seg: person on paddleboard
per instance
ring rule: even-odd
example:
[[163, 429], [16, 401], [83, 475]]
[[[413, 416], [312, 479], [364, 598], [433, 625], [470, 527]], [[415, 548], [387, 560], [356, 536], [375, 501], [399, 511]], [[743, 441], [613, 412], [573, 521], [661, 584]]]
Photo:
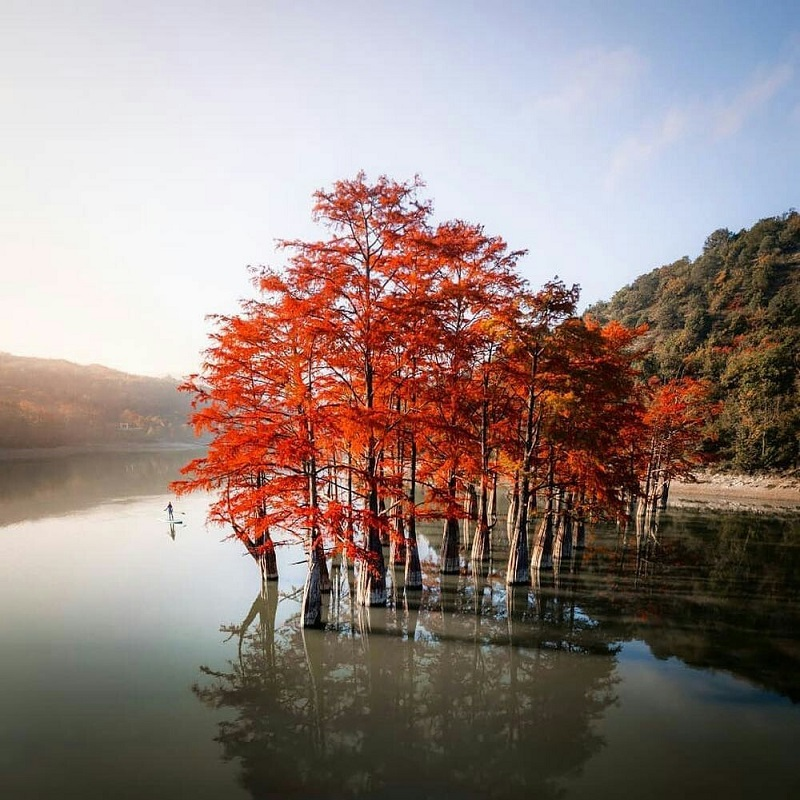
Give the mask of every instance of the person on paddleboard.
[[170, 501], [165, 509], [168, 513], [169, 520], [172, 521], [173, 519], [173, 507]]

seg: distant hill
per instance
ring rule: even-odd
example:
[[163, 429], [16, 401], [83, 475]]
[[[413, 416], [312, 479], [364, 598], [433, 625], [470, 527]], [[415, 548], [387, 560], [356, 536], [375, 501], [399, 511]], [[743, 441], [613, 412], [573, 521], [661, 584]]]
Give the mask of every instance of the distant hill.
[[709, 379], [724, 407], [713, 432], [718, 436], [718, 454], [724, 466], [747, 471], [797, 468], [800, 461], [800, 214], [794, 211], [760, 221], [751, 228], [735, 233], [722, 228], [708, 236], [702, 254], [694, 260], [686, 258], [650, 271], [616, 293], [610, 301], [596, 304], [588, 312], [603, 321], [616, 319], [628, 325], [648, 324], [651, 350], [644, 363], [647, 373], [665, 378], [686, 375]]
[[20, 357], [0, 352], [0, 448], [26, 448], [158, 442], [195, 441], [193, 433], [186, 423], [190, 410], [190, 397], [177, 391], [177, 381], [132, 375], [95, 365], [82, 366], [67, 361]]

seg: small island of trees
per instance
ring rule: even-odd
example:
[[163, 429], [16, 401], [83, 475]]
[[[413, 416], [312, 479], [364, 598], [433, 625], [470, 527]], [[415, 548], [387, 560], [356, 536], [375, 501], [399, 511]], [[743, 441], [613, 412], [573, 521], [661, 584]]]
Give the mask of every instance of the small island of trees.
[[309, 563], [301, 610], [304, 627], [322, 624], [322, 594], [330, 589], [327, 558], [344, 559], [356, 567], [356, 599], [361, 606], [387, 603], [387, 564], [403, 571], [407, 590], [423, 586], [416, 532], [419, 520], [442, 520], [441, 572], [458, 573], [463, 528], [469, 526], [472, 569], [485, 570], [496, 526], [498, 492], [507, 492], [508, 585], [528, 584], [536, 570], [549, 569], [581, 542], [588, 521], [650, 515], [664, 503], [671, 479], [687, 475], [703, 456], [706, 423], [715, 412], [706, 382], [682, 376], [666, 381], [643, 374], [646, 326], [630, 327], [576, 314], [580, 290], [555, 278], [539, 288], [531, 288], [516, 270], [524, 251], [511, 251], [500, 237], [487, 235], [481, 226], [457, 220], [435, 224], [420, 179], [399, 183], [383, 176], [371, 184], [362, 173], [315, 193], [314, 218], [327, 232], [322, 241], [281, 241], [286, 260], [281, 269], [259, 268], [253, 272], [257, 296], [242, 303], [239, 314], [217, 317], [203, 370], [183, 384], [194, 400], [193, 428], [212, 439], [206, 455], [187, 464], [176, 492], [212, 491], [210, 520], [225, 525], [258, 563], [263, 580], [277, 580], [276, 542], [302, 540]]

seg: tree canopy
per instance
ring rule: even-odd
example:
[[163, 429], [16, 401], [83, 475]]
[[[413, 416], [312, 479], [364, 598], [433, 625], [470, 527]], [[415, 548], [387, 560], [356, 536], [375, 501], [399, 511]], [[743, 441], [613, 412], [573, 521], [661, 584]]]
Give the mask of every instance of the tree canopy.
[[[705, 414], [702, 390], [679, 383], [652, 386], [639, 380], [643, 329], [581, 318], [575, 313], [580, 291], [555, 278], [537, 290], [528, 286], [516, 269], [523, 251], [510, 251], [503, 239], [461, 219], [435, 223], [419, 178], [401, 184], [383, 176], [371, 184], [362, 173], [315, 194], [314, 218], [327, 233], [320, 241], [281, 241], [282, 266], [255, 270], [256, 298], [243, 302], [240, 313], [217, 318], [202, 372], [189, 378], [184, 387], [195, 396], [194, 427], [213, 438], [207, 454], [188, 465], [176, 491], [215, 490], [210, 517], [229, 526], [261, 566], [264, 579], [276, 578], [275, 541], [302, 541], [309, 565], [303, 603], [303, 625], [320, 624], [320, 595], [328, 589], [327, 557], [348, 558], [358, 565], [357, 594], [362, 605], [386, 603], [386, 544], [394, 566], [405, 565], [407, 588], [422, 585], [415, 532], [417, 518], [442, 519], [441, 572], [461, 570], [461, 527], [475, 525], [471, 557], [476, 570], [486, 563], [499, 483], [510, 488], [508, 583], [528, 583], [532, 569], [545, 568], [581, 539], [584, 522], [597, 517], [623, 518], [641, 497], [642, 514], [661, 499], [670, 479], [691, 467], [701, 438], [693, 434], [695, 416]], [[667, 392], [673, 417], [667, 427], [649, 407]], [[532, 556], [528, 550], [528, 533], [534, 516], [539, 520]]]

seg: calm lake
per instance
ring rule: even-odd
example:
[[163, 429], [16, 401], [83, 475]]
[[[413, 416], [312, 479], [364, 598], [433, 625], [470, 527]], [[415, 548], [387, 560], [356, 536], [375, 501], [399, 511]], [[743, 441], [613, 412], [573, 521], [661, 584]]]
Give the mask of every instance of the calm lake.
[[667, 511], [654, 538], [600, 526], [589, 533], [586, 549], [533, 587], [508, 595], [503, 581], [505, 527], [495, 530], [495, 558], [488, 578], [438, 576], [439, 527], [422, 530], [421, 547], [428, 576], [424, 590], [408, 596], [395, 584], [389, 609], [355, 609], [350, 602], [351, 572], [334, 568], [326, 631], [300, 629], [298, 588], [303, 579], [302, 552], [280, 548], [281, 581], [261, 595], [256, 565], [221, 529], [205, 527], [207, 497], [177, 500], [175, 528], [165, 523], [166, 487], [191, 452], [138, 452], [0, 461], [0, 797], [12, 800], [162, 798], [619, 798], [800, 797], [800, 515]]

